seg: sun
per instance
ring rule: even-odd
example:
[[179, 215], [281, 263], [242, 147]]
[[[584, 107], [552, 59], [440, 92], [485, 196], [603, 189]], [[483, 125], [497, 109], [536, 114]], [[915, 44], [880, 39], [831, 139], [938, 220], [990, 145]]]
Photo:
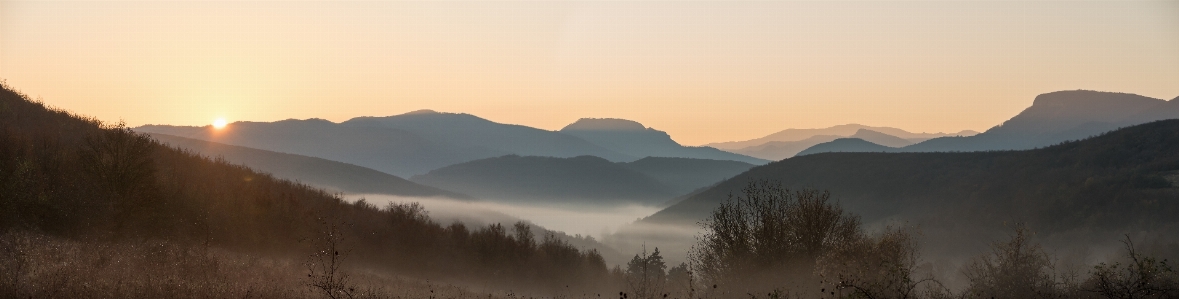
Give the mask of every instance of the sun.
[[221, 129], [227, 126], [228, 122], [224, 119], [222, 118], [218, 118], [220, 119], [216, 119], [213, 123], [212, 126], [217, 129]]

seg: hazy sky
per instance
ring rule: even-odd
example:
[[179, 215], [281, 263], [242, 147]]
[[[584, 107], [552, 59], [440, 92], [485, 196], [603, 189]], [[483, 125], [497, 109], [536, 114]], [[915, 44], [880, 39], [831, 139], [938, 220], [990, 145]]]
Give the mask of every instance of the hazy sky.
[[689, 145], [756, 138], [785, 128], [814, 128], [849, 123], [897, 127], [913, 131], [985, 130], [1020, 112], [1039, 93], [1071, 89], [1117, 91], [1167, 99], [1179, 96], [1179, 1], [1134, 2], [1016, 1], [806, 1], [494, 2], [171, 2], [32, 2], [0, 0], [0, 80], [51, 105], [110, 121], [125, 120], [129, 125], [154, 124], [206, 125], [221, 117], [231, 120], [271, 121], [292, 118], [323, 118], [339, 122], [355, 116], [385, 116], [421, 109], [470, 113], [495, 121], [555, 130], [582, 117], [624, 117], [670, 133], [676, 140]]

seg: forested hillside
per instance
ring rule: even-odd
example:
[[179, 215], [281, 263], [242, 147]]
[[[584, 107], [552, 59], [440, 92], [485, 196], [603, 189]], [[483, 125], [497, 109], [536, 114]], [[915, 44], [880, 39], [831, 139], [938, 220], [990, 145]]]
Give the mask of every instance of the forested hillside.
[[822, 153], [796, 157], [755, 168], [650, 217], [644, 221], [691, 223], [702, 218], [732, 192], [751, 181], [764, 179], [780, 181], [789, 188], [808, 187], [830, 190], [844, 206], [870, 220], [899, 215], [935, 215], [960, 221], [1025, 219], [1040, 229], [1079, 227], [1121, 227], [1172, 222], [1179, 213], [1179, 187], [1166, 179], [1179, 171], [1179, 120], [1167, 120], [1126, 128], [1093, 138], [1035, 150], [956, 153]]
[[354, 194], [382, 194], [423, 197], [443, 197], [459, 199], [472, 199], [469, 196], [414, 183], [399, 177], [365, 167], [313, 157], [269, 151], [162, 134], [148, 134], [153, 138], [172, 147], [191, 151], [204, 156], [246, 166], [255, 170], [269, 173], [279, 178], [297, 181], [328, 190]]
[[[608, 270], [598, 252], [580, 250], [541, 232], [532, 232], [526, 224], [470, 227], [460, 224], [443, 225], [432, 221], [418, 205], [407, 203], [378, 207], [362, 202], [351, 204], [323, 191], [239, 166], [164, 146], [121, 125], [113, 125], [44, 106], [6, 87], [0, 89], [0, 197], [0, 235], [6, 258], [3, 264], [5, 297], [56, 297], [46, 292], [75, 293], [85, 297], [127, 296], [195, 286], [209, 297], [242, 297], [265, 288], [272, 296], [289, 297], [288, 290], [274, 290], [274, 286], [327, 284], [334, 291], [347, 292], [351, 286], [331, 275], [355, 265], [418, 277], [489, 283], [500, 289], [530, 290], [563, 289], [568, 285], [584, 289], [599, 288], [610, 282]], [[38, 237], [20, 237], [30, 233], [94, 248], [138, 248], [152, 244], [169, 244], [162, 248], [179, 248], [178, 259], [197, 249], [210, 247], [300, 265], [306, 260], [307, 270], [273, 278], [267, 285], [235, 290], [195, 284], [211, 281], [229, 281], [238, 274], [217, 266], [218, 261], [186, 260], [202, 278], [172, 282], [150, 279], [135, 281], [74, 279], [58, 282], [46, 282], [42, 267], [59, 267], [52, 257], [19, 253], [44, 251]], [[77, 271], [103, 273], [116, 266], [101, 260], [77, 260]], [[171, 263], [172, 257], [165, 255], [135, 271], [149, 273]], [[155, 255], [130, 257], [139, 249], [126, 251], [130, 260], [146, 262]], [[351, 263], [337, 269], [344, 258]], [[94, 293], [104, 289], [115, 293]]]

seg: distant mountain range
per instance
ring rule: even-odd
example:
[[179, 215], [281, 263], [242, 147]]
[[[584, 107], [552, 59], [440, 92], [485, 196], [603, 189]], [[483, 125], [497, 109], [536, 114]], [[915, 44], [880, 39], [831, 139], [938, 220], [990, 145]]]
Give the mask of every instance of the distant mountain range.
[[872, 144], [848, 140], [834, 140], [815, 145], [799, 153], [801, 155], [825, 152], [933, 152], [1015, 150], [1030, 149], [1047, 146], [1070, 140], [1082, 139], [1120, 128], [1158, 120], [1179, 118], [1179, 100], [1168, 101], [1130, 94], [1076, 90], [1055, 92], [1037, 96], [1030, 107], [1004, 123], [983, 133], [972, 136], [937, 138], [907, 146], [897, 142], [885, 142], [879, 139], [859, 138]]
[[1001, 221], [1005, 218], [1032, 220], [1043, 226], [1064, 227], [1087, 225], [1119, 226], [1174, 220], [1172, 216], [1179, 212], [1179, 184], [1170, 181], [1179, 173], [1179, 120], [1167, 120], [1130, 127], [1085, 140], [1070, 142], [1036, 150], [950, 153], [826, 153], [800, 156], [754, 168], [644, 219], [645, 222], [690, 224], [705, 217], [731, 193], [735, 194], [750, 181], [761, 180], [779, 181], [791, 188], [808, 187], [829, 190], [847, 208], [871, 222], [901, 214], [918, 215], [928, 210], [958, 217], [978, 217]]
[[974, 131], [966, 130], [955, 133], [913, 133], [900, 129], [888, 127], [875, 127], [856, 124], [848, 124], [819, 129], [788, 129], [760, 138], [745, 141], [714, 143], [705, 145], [731, 152], [774, 161], [791, 157], [808, 148], [818, 144], [832, 141], [841, 138], [858, 138], [895, 146], [905, 146], [934, 138], [950, 136], [971, 136], [979, 133]]
[[139, 132], [163, 134], [285, 153], [316, 157], [362, 166], [402, 177], [431, 170], [443, 166], [479, 158], [498, 156], [506, 153], [485, 148], [459, 147], [430, 140], [404, 130], [375, 127], [359, 127], [347, 126], [320, 119], [288, 120], [273, 122], [236, 122], [223, 129], [215, 129], [210, 126], [198, 127], [151, 125], [135, 128]]
[[739, 161], [754, 164], [764, 164], [770, 161], [723, 151], [710, 147], [689, 147], [683, 146], [676, 142], [665, 132], [645, 127], [640, 123], [628, 120], [618, 119], [599, 119], [583, 118], [563, 128], [559, 132], [581, 138], [595, 144], [617, 152], [636, 157], [674, 157]]
[[[496, 123], [468, 114], [442, 113], [425, 110], [393, 116], [383, 117], [359, 117], [340, 123], [317, 119], [264, 122], [236, 122], [223, 129], [205, 127], [150, 125], [138, 127], [135, 131], [163, 134], [286, 153], [316, 157], [368, 167], [382, 172], [405, 177], [425, 173], [449, 165], [482, 159], [507, 155], [558, 157], [596, 156], [615, 162], [630, 162], [649, 156], [723, 159], [762, 164], [767, 161], [709, 148], [680, 146], [662, 132], [644, 128], [642, 135], [627, 131], [606, 131], [578, 130], [582, 125], [571, 126], [569, 133], [549, 131], [523, 126]], [[595, 144], [576, 135], [590, 136], [605, 145]]]
[[[790, 189], [811, 188], [829, 191], [833, 199], [847, 211], [861, 217], [867, 227], [882, 228], [888, 226], [917, 227], [922, 233], [922, 240], [938, 240], [924, 243], [923, 255], [964, 258], [974, 256], [992, 240], [998, 239], [1016, 223], [1024, 223], [1039, 234], [1037, 239], [1048, 240], [1060, 245], [1111, 240], [1130, 232], [1153, 232], [1174, 236], [1179, 227], [1179, 150], [1179, 120], [1165, 120], [1126, 128], [1092, 138], [1033, 150], [942, 153], [823, 153], [799, 156], [757, 167], [705, 190], [697, 192], [646, 218], [621, 228], [607, 240], [617, 244], [656, 246], [663, 248], [685, 248], [693, 244], [698, 222], [707, 218], [715, 208], [731, 194], [737, 195], [751, 182], [766, 180], [781, 183]], [[685, 253], [668, 251], [668, 255]]]
[[313, 157], [275, 152], [161, 134], [149, 134], [156, 140], [175, 148], [189, 151], [212, 158], [220, 158], [232, 163], [246, 166], [258, 171], [269, 173], [278, 178], [296, 181], [330, 191], [357, 194], [382, 194], [418, 197], [444, 197], [456, 199], [471, 199], [470, 196], [448, 191], [411, 182], [402, 178], [360, 166]]
[[501, 201], [570, 204], [608, 204], [631, 203], [654, 205], [664, 202], [672, 198], [715, 183], [743, 172], [755, 166], [744, 162], [682, 158], [664, 158], [650, 157], [632, 162], [612, 162], [598, 157], [586, 156], [563, 158], [510, 155], [478, 160], [445, 167], [411, 178], [414, 182], [473, 195], [480, 198]]

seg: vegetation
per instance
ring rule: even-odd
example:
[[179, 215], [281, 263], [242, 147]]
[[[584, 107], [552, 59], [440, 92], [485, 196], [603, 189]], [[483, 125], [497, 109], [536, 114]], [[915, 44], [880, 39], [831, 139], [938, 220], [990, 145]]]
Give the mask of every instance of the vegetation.
[[[961, 270], [969, 279], [969, 287], [954, 293], [931, 276], [918, 271], [920, 259], [915, 232], [911, 229], [886, 229], [871, 236], [863, 231], [857, 217], [846, 213], [835, 203], [830, 202], [828, 193], [809, 189], [790, 191], [779, 184], [762, 181], [749, 184], [740, 196], [732, 197], [713, 212], [712, 217], [702, 223], [706, 232], [692, 252], [690, 268], [698, 272], [681, 292], [697, 292], [693, 285], [704, 285], [701, 295], [709, 298], [746, 297], [791, 298], [1179, 298], [1179, 277], [1167, 263], [1137, 252], [1129, 238], [1125, 241], [1129, 265], [1101, 263], [1088, 272], [1087, 279], [1078, 273], [1056, 269], [1057, 261], [1032, 240], [1032, 233], [1022, 224], [1016, 226], [1009, 240], [993, 244], [990, 254], [979, 256]], [[686, 286], [669, 279], [668, 285]], [[638, 255], [632, 263], [642, 260]]]
[[[1018, 225], [1009, 240], [993, 244], [991, 253], [976, 258], [961, 271], [970, 281], [964, 290], [950, 290], [919, 268], [918, 233], [908, 226], [866, 233], [858, 216], [846, 212], [825, 190], [788, 188], [776, 182], [756, 181], [718, 206], [702, 224], [705, 231], [686, 262], [669, 268], [659, 248], [637, 254], [623, 267], [608, 268], [600, 253], [577, 249], [548, 232], [536, 232], [526, 223], [468, 228], [464, 223], [436, 224], [418, 203], [394, 203], [379, 207], [362, 200], [351, 204], [332, 194], [226, 162], [167, 147], [120, 124], [110, 125], [47, 107], [5, 87], [0, 92], [0, 297], [31, 298], [189, 297], [370, 298], [516, 298], [525, 296], [594, 298], [617, 293], [624, 298], [1179, 298], [1179, 277], [1167, 262], [1140, 252], [1127, 236], [1125, 258], [1098, 264], [1086, 273], [1062, 271], [1053, 256], [1036, 244], [1029, 228]], [[1112, 170], [1113, 174], [1089, 177], [1101, 184], [1123, 182], [1139, 189], [1102, 193], [1117, 201], [1134, 194], [1148, 199], [1169, 198], [1171, 190], [1137, 174], [1174, 170], [1172, 144], [1138, 138], [1179, 133], [1155, 128], [1106, 136], [1095, 144], [1071, 143], [1052, 148], [1071, 170]], [[1167, 214], [1170, 202], [1155, 202], [1130, 209], [1156, 208]], [[1139, 140], [1132, 152], [1108, 144]], [[1007, 164], [1001, 153], [982, 153], [980, 157]], [[1105, 160], [1089, 161], [1081, 158], [1108, 154]], [[1078, 207], [1112, 207], [1093, 201]], [[1145, 125], [1169, 128], [1179, 121]], [[1090, 186], [1087, 191], [1100, 192], [1112, 187]], [[1028, 159], [1048, 159], [1033, 151]]]
[[749, 182], [760, 180], [780, 181], [788, 188], [814, 188], [838, 194], [842, 205], [872, 222], [889, 217], [900, 217], [957, 227], [995, 224], [1018, 219], [1046, 233], [1079, 228], [1105, 229], [1128, 231], [1173, 224], [1179, 212], [1179, 188], [1166, 180], [1167, 175], [1179, 170], [1179, 120], [1167, 120], [1130, 127], [1092, 138], [1034, 150], [1016, 151], [941, 153], [823, 153], [792, 158], [755, 168], [684, 200], [644, 220], [653, 223], [685, 223], [706, 218], [731, 192], [738, 192]]
[[[522, 239], [526, 234], [509, 235], [501, 224], [471, 229], [459, 223], [446, 226], [433, 222], [417, 204], [396, 204], [378, 208], [365, 202], [347, 203], [338, 196], [232, 164], [164, 146], [121, 125], [106, 124], [47, 107], [5, 87], [0, 90], [0, 197], [0, 230], [6, 236], [41, 235], [83, 248], [103, 243], [118, 248], [154, 242], [176, 246], [181, 254], [192, 248], [216, 248], [236, 255], [263, 256], [295, 262], [313, 256], [302, 273], [283, 281], [302, 281], [308, 275], [325, 283], [309, 283], [334, 295], [349, 281], [339, 271], [378, 270], [427, 279], [446, 278], [450, 281], [491, 284], [497, 289], [546, 292], [587, 292], [610, 286], [611, 280], [603, 259], [596, 251], [581, 251], [549, 234], [539, 242]], [[44, 278], [40, 268], [20, 265], [45, 265], [49, 261], [21, 253], [36, 249], [5, 242], [4, 252], [16, 252], [13, 271], [5, 271], [6, 280], [19, 282], [7, 294], [34, 294], [41, 287], [23, 282]], [[109, 297], [142, 282], [135, 278], [104, 282], [114, 293], [97, 293]], [[219, 278], [229, 282], [232, 272], [210, 271], [208, 275], [230, 275]], [[82, 285], [96, 276], [80, 275]]]

